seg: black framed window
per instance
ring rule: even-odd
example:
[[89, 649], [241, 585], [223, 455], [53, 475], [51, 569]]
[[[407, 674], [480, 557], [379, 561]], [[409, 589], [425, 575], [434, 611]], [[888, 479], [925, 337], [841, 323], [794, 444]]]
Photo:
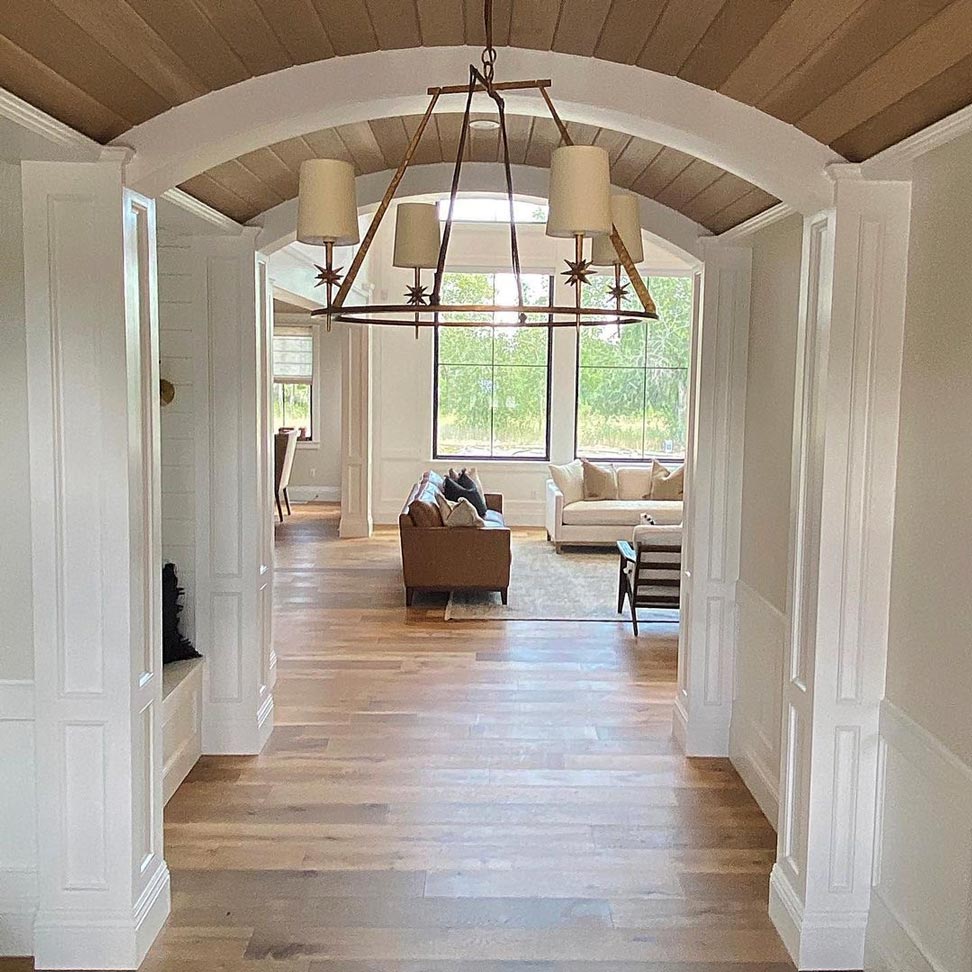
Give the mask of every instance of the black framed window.
[[[692, 276], [652, 277], [649, 283], [660, 319], [621, 325], [611, 322], [582, 328], [578, 339], [575, 443], [577, 455], [618, 460], [636, 460], [651, 457], [683, 458], [686, 450], [690, 355], [695, 280]], [[584, 290], [583, 299], [588, 306], [610, 306], [611, 299], [606, 290], [613, 285], [613, 277], [598, 274]], [[630, 287], [624, 305], [633, 308], [640, 306]]]
[[[497, 310], [452, 315], [452, 320], [477, 322], [480, 326], [437, 327], [435, 334], [433, 437], [435, 459], [491, 458], [546, 460], [549, 456], [550, 369], [550, 327], [513, 327], [516, 316], [499, 308], [517, 303], [515, 278], [512, 273], [474, 272], [446, 272], [442, 288], [442, 303], [493, 305]], [[522, 274], [524, 302], [541, 306], [552, 304], [553, 277], [548, 274]]]

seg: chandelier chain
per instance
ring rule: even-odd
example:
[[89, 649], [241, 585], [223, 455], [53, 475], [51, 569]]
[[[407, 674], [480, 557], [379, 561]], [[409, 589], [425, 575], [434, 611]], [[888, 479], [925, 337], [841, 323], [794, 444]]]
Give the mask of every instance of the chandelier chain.
[[485, 46], [481, 58], [483, 66], [483, 74], [487, 88], [491, 87], [494, 75], [494, 69], [497, 53], [493, 45], [492, 16], [492, 0], [484, 0], [484, 16]]

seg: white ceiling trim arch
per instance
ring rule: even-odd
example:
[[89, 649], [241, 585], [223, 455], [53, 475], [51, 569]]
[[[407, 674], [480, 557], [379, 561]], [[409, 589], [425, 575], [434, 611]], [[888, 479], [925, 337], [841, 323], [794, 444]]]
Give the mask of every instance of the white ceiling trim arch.
[[[428, 99], [424, 89], [430, 83], [460, 82], [468, 76], [468, 63], [479, 63], [479, 49], [467, 46], [379, 51], [313, 62], [254, 78], [189, 101], [130, 129], [114, 141], [136, 150], [127, 175], [130, 186], [154, 197], [213, 166], [276, 142], [325, 127], [424, 112]], [[499, 58], [500, 79], [551, 77], [555, 102], [565, 120], [601, 126], [666, 145], [713, 163], [765, 190], [802, 213], [811, 213], [830, 206], [834, 189], [825, 167], [843, 157], [805, 133], [759, 110], [682, 79], [628, 65], [555, 52], [503, 48]], [[545, 115], [548, 111], [538, 94], [510, 92], [506, 100], [511, 113]], [[461, 95], [439, 100], [461, 111]]]
[[[684, 215], [649, 198], [635, 194], [639, 200], [642, 228], [657, 243], [690, 263], [701, 264], [703, 254], [699, 238], [711, 235], [708, 230]], [[297, 200], [291, 199], [271, 208], [249, 222], [260, 227], [255, 246], [264, 253], [271, 254], [296, 240]], [[396, 193], [396, 199], [436, 194], [449, 193], [454, 166], [448, 162], [411, 166]], [[476, 162], [463, 164], [461, 187], [462, 194], [486, 193], [505, 193], [505, 173], [501, 163]], [[523, 165], [513, 165], [512, 170], [514, 188], [518, 198], [546, 200], [548, 191], [548, 173], [546, 169]], [[374, 211], [385, 192], [393, 173], [388, 170], [356, 177], [359, 212]]]

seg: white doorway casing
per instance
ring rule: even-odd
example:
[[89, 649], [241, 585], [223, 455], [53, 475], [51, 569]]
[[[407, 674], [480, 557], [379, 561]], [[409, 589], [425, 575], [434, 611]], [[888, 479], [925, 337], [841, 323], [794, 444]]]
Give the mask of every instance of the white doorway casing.
[[806, 220], [801, 291], [801, 336], [798, 351], [789, 590], [790, 630], [784, 670], [782, 767], [778, 856], [771, 878], [770, 913], [799, 969], [832, 970], [862, 967], [871, 890], [877, 783], [879, 708], [884, 693], [901, 366], [910, 214], [910, 182], [867, 182], [858, 166], [841, 166], [831, 171], [836, 183], [835, 208]]
[[733, 694], [733, 665], [736, 624], [735, 589], [738, 578], [744, 424], [751, 273], [751, 249], [711, 239], [702, 241], [705, 261], [697, 296], [690, 385], [691, 393], [684, 524], [682, 618], [679, 631], [678, 678], [673, 731], [688, 756], [726, 756], [729, 751], [729, 731]]
[[269, 404], [271, 301], [266, 262], [255, 250], [256, 229], [250, 228], [235, 236], [193, 236], [191, 276], [194, 346], [193, 410], [196, 478], [195, 611], [196, 640], [205, 658], [203, 685], [202, 752], [209, 754], [258, 754], [272, 730], [275, 659], [272, 646], [272, 464], [270, 455]]
[[169, 912], [169, 874], [162, 856], [161, 643], [159, 554], [158, 363], [154, 203], [123, 188], [124, 151], [107, 150], [98, 163], [23, 163], [24, 237], [29, 405], [35, 649], [36, 779], [38, 824], [38, 904], [33, 930], [33, 951], [39, 968], [136, 968]]

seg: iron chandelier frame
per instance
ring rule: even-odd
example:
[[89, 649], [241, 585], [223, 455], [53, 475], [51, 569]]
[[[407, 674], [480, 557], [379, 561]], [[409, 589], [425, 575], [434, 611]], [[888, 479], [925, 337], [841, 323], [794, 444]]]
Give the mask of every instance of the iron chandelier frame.
[[[332, 320], [352, 324], [377, 324], [415, 327], [417, 337], [420, 327], [483, 327], [485, 322], [444, 319], [454, 314], [497, 313], [517, 314], [518, 323], [492, 326], [533, 327], [563, 327], [610, 323], [623, 324], [659, 318], [648, 287], [631, 258], [616, 225], [612, 224], [610, 239], [618, 258], [614, 265], [613, 307], [582, 307], [582, 289], [594, 271], [591, 262], [583, 258], [583, 234], [575, 234], [574, 260], [566, 260], [567, 270], [562, 274], [574, 289], [574, 305], [525, 305], [514, 211], [514, 192], [503, 91], [538, 90], [560, 134], [560, 144], [570, 146], [574, 143], [549, 94], [551, 79], [494, 82], [496, 52], [492, 42], [492, 0], [484, 0], [484, 20], [486, 45], [482, 53], [482, 70], [470, 63], [467, 84], [428, 87], [429, 102], [345, 275], [333, 266], [334, 243], [326, 241], [324, 266], [318, 266], [317, 286], [326, 286], [327, 306], [312, 312], [312, 316], [324, 317], [329, 330]], [[445, 224], [442, 233], [431, 294], [421, 285], [421, 269], [414, 269], [414, 285], [408, 288], [406, 303], [349, 305], [345, 303], [383, 219], [412, 160], [441, 95], [466, 94]], [[468, 135], [473, 96], [483, 92], [496, 104], [509, 212], [511, 268], [516, 281], [517, 305], [442, 304], [441, 293]], [[628, 289], [621, 283], [622, 266], [640, 302], [641, 309], [621, 309]], [[543, 316], [545, 320], [529, 320], [530, 316]]]

